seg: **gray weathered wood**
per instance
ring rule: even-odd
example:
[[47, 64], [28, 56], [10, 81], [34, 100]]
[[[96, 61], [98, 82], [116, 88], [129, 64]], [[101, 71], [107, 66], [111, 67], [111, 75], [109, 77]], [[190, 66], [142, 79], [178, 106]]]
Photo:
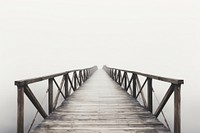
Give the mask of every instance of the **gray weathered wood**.
[[77, 83], [76, 72], [74, 72], [72, 77], [74, 80], [74, 91], [76, 91], [77, 87]]
[[[143, 84], [139, 89], [139, 91], [136, 97], [137, 98], [142, 91], [145, 85], [148, 80], [148, 78], [146, 78]], [[139, 80], [138, 79], [138, 81], [139, 81]]]
[[123, 75], [120, 85], [122, 86], [123, 83], [125, 79], [126, 75], [125, 71], [123, 74]]
[[72, 89], [73, 89], [74, 92], [75, 90], [75, 88], [72, 82], [73, 77], [73, 75], [71, 80], [68, 74], [67, 76], [68, 80]]
[[[64, 72], [59, 73], [46, 76], [39, 77], [35, 78], [27, 79], [23, 80], [15, 81], [15, 85], [19, 86], [23, 86], [29, 84], [41, 81], [53, 78], [63, 75], [65, 75], [72, 72], [77, 71], [83, 70], [81, 69], [75, 69], [77, 70], [72, 70]], [[93, 70], [93, 71], [97, 69], [97, 66], [93, 66], [95, 67], [87, 68], [86, 67], [86, 71]]]
[[126, 72], [125, 75], [124, 84], [124, 88], [127, 92], [128, 88], [127, 90], [127, 85], [128, 77]]
[[[60, 89], [59, 91], [58, 89], [57, 94], [54, 101], [54, 105], [53, 109], [55, 109], [57, 105], [58, 100], [60, 93]], [[61, 81], [59, 89], [60, 88], [62, 91], [63, 86], [65, 83], [65, 76], [63, 76]]]
[[148, 105], [148, 109], [152, 114], [153, 106], [153, 99], [152, 95], [153, 91], [152, 84], [152, 79], [150, 78], [148, 78], [148, 82], [147, 91]]
[[122, 79], [121, 75], [121, 71], [119, 69], [119, 76], [118, 74], [119, 77], [118, 84], [122, 83], [121, 82], [121, 77]]
[[80, 84], [81, 87], [83, 79], [82, 74], [82, 70], [80, 71], [79, 72]]
[[53, 79], [53, 80], [57, 87], [60, 93], [63, 97], [65, 100], [65, 96], [62, 91], [62, 87], [61, 89], [60, 87], [55, 79]]
[[[97, 69], [97, 65], [93, 67], [84, 69], [81, 69], [69, 71], [61, 73], [59, 73], [47, 76], [41, 76], [43, 77], [29, 79], [23, 80], [15, 81], [15, 85], [17, 85], [18, 89], [18, 95], [17, 99], [18, 103], [17, 122], [17, 133], [23, 133], [24, 131], [24, 94], [22, 93], [25, 93], [32, 103], [36, 108], [43, 118], [46, 118], [47, 116], [46, 112], [44, 110], [34, 95], [30, 89], [28, 85], [29, 84], [42, 81], [44, 80], [48, 80], [49, 82], [48, 90], [49, 94], [48, 100], [49, 102], [49, 115], [56, 107], [58, 98], [60, 93], [62, 94], [64, 98], [66, 98], [62, 92], [62, 88], [64, 80], [65, 79], [62, 79], [60, 87], [59, 86], [55, 80], [54, 78], [58, 76], [61, 76], [65, 77], [66, 82], [65, 83], [65, 87], [67, 91], [65, 91], [65, 93], [68, 92], [68, 79], [71, 83], [70, 90], [72, 86], [73, 87], [72, 83], [73, 79], [72, 81], [70, 80], [69, 73], [73, 73], [79, 71], [79, 73], [83, 70], [88, 73], [86, 75], [85, 73], [85, 78], [84, 82], [87, 78], [89, 78], [88, 76], [92, 75], [94, 71], [98, 70]], [[58, 92], [54, 104], [53, 102], [53, 80], [58, 88], [59, 92], [59, 94]], [[78, 81], [78, 76], [77, 79]], [[70, 91], [69, 93], [71, 93]], [[91, 75], [88, 75], [89, 74]], [[81, 77], [80, 78], [81, 80]]]
[[[151, 113], [153, 109], [153, 103], [152, 94], [153, 90], [152, 85], [152, 79], [159, 80], [171, 83], [171, 85], [160, 104], [156, 110], [154, 114], [157, 118], [158, 116], [167, 102], [173, 92], [175, 92], [174, 97], [174, 132], [176, 133], [176, 132], [180, 133], [181, 125], [180, 108], [180, 89], [179, 89], [184, 82], [183, 80], [168, 78], [163, 77], [159, 76], [142, 73], [133, 71], [119, 69], [107, 67], [108, 66], [104, 66], [103, 69], [112, 77], [113, 70], [114, 71], [122, 71], [125, 73], [131, 73], [136, 75], [136, 81], [138, 82], [138, 88], [140, 89], [138, 95], [136, 96], [136, 100], [139, 95], [140, 91], [141, 91], [142, 98], [144, 103], [144, 105]], [[144, 95], [141, 90], [142, 90], [143, 86], [142, 87], [141, 87], [138, 76], [139, 75], [146, 77], [148, 79], [147, 94], [148, 106], [145, 106], [145, 99]], [[134, 90], [129, 92], [132, 94], [135, 92], [134, 89], [137, 85], [137, 83], [135, 86], [133, 82], [133, 89]], [[162, 113], [165, 119], [163, 112]], [[168, 125], [167, 121], [166, 124]], [[146, 80], [145, 81], [146, 83]]]
[[66, 75], [64, 75], [64, 79], [65, 79], [64, 83], [65, 91], [65, 97], [66, 99], [69, 95], [68, 84], [68, 76]]
[[135, 132], [152, 133], [169, 133], [169, 131], [161, 122], [157, 120], [155, 116], [153, 115], [139, 104], [132, 96], [127, 94], [125, 90], [120, 88], [120, 86], [113, 81], [106, 75], [104, 71], [100, 70], [95, 72], [93, 76], [86, 82], [74, 93], [63, 102], [61, 106], [51, 113], [50, 116], [41, 123], [34, 129], [30, 132], [33, 133], [88, 133], [131, 133]]
[[181, 94], [180, 96], [181, 87], [178, 85], [176, 85], [174, 91], [174, 133], [181, 133]]
[[84, 68], [83, 73], [83, 80], [85, 83], [86, 79], [86, 70]]
[[[144, 107], [147, 107], [147, 103], [143, 92], [141, 89], [141, 95], [144, 105]], [[135, 75], [136, 77], [136, 79], [139, 90], [142, 88], [141, 84], [137, 75]], [[137, 95], [136, 98], [137, 100]]]
[[49, 79], [48, 82], [48, 87], [49, 85], [48, 90], [48, 107], [49, 115], [53, 110], [53, 106], [54, 108], [53, 101], [53, 79]]
[[136, 98], [136, 76], [137, 75], [133, 74], [133, 97]]
[[132, 82], [134, 77], [134, 75], [133, 73], [129, 82], [128, 80], [128, 84], [127, 89], [127, 91], [129, 87], [130, 88]]
[[[124, 71], [125, 71], [129, 73], [132, 73], [143, 76], [154, 79], [163, 81], [175, 84], [182, 84], [185, 82], [183, 80], [170, 78], [164, 77], [159, 76], [155, 75], [148, 74], [139, 72], [126, 70], [120, 69], [117, 70]], [[103, 66], [109, 69], [114, 69], [114, 70], [117, 68], [108, 68], [107, 66]]]
[[17, 133], [24, 133], [24, 87], [20, 86], [18, 86], [17, 93], [18, 91], [17, 100]]
[[166, 93], [164, 97], [158, 107], [154, 114], [157, 118], [158, 116], [167, 102], [174, 90], [174, 84], [172, 84]]
[[44, 110], [41, 105], [32, 92], [28, 85], [26, 87], [25, 85], [24, 92], [29, 99], [35, 107], [39, 112], [43, 118], [46, 118], [48, 116]]

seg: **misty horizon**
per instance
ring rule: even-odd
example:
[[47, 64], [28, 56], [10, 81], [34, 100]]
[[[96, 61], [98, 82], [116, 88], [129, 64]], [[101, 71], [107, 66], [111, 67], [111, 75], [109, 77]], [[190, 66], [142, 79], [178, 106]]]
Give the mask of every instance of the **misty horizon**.
[[[196, 0], [176, 0], [160, 1], [154, 0], [150, 1], [146, 0], [138, 1], [105, 0], [101, 1], [89, 0], [83, 1], [79, 0], [67, 1], [63, 0], [53, 1], [42, 0], [38, 1], [32, 0], [9, 0], [5, 1], [0, 1], [0, 52], [1, 67], [0, 71], [1, 77], [0, 83], [1, 87], [0, 100], [1, 109], [0, 118], [0, 131], [4, 133], [16, 132], [17, 110], [17, 89], [14, 85], [14, 81], [62, 72], [76, 68], [84, 68], [96, 65], [100, 68], [104, 65], [119, 68], [172, 78], [180, 79], [184, 79], [185, 83], [182, 87], [181, 92], [181, 99], [182, 132], [185, 133], [191, 132], [196, 133], [200, 132], [198, 118], [200, 118], [200, 108], [198, 104], [200, 101], [198, 88], [200, 88], [199, 82], [200, 64], [199, 60], [200, 54], [200, 38], [200, 1]], [[26, 112], [25, 116], [26, 122], [26, 127], [28, 127], [35, 111], [28, 99], [25, 99], [26, 103], [26, 109], [32, 108]], [[37, 96], [42, 98], [43, 96], [38, 89], [33, 89]], [[166, 112], [173, 111], [170, 103], [166, 108]], [[44, 91], [43, 84], [39, 84], [37, 87]], [[164, 90], [161, 86], [159, 90]], [[168, 119], [172, 119], [170, 114]]]

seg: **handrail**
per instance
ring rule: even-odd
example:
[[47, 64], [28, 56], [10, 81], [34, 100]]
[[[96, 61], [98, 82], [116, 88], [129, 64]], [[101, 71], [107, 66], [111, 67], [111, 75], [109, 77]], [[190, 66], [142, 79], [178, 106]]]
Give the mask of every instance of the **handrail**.
[[169, 78], [155, 75], [148, 74], [140, 72], [127, 70], [120, 69], [114, 68], [108, 68], [111, 69], [116, 69], [120, 71], [125, 71], [129, 73], [132, 73], [143, 76], [154, 79], [167, 82], [175, 84], [184, 84], [184, 80], [178, 79]]
[[[132, 95], [136, 100], [140, 94], [141, 95], [144, 105], [144, 107], [152, 113], [157, 117], [159, 116], [168, 100], [172, 94], [173, 92], [174, 94], [174, 133], [181, 133], [181, 117], [180, 115], [181, 109], [180, 110], [181, 102], [180, 104], [181, 99], [180, 90], [181, 92], [181, 85], [184, 84], [184, 80], [179, 79], [175, 79], [158, 76], [144, 73], [133, 71], [126, 70], [108, 67], [109, 66], [104, 65], [103, 68], [112, 79], [116, 82], [123, 88], [128, 92], [129, 89]], [[161, 102], [155, 111], [154, 113], [153, 110], [153, 100], [152, 93], [154, 92], [153, 85], [153, 80], [159, 80], [165, 82], [172, 83], [166, 93]], [[147, 102], [144, 96], [143, 91], [144, 87], [147, 83]], [[139, 79], [138, 76], [142, 76], [146, 78], [142, 85], [141, 84]], [[138, 87], [138, 92], [137, 90]]]
[[[83, 69], [74, 69], [76, 70], [72, 70], [64, 72], [54, 74], [40, 77], [28, 79], [15, 81], [15, 85], [19, 86], [23, 86], [24, 85], [33, 83], [41, 81], [48, 79], [57, 77], [63, 75], [65, 75], [72, 72], [76, 71], [85, 70]], [[89, 68], [84, 68], [88, 70], [89, 70], [93, 68], [93, 67]]]
[[[49, 114], [56, 108], [59, 95], [61, 94], [64, 99], [66, 99], [71, 93], [71, 87], [75, 92], [93, 73], [97, 70], [97, 66], [94, 66], [89, 68], [72, 70], [60, 73], [34, 78], [22, 80], [15, 81], [15, 85], [16, 85], [18, 89], [17, 90], [18, 94], [17, 99], [18, 104], [17, 105], [17, 133], [24, 133], [24, 92], [26, 95], [41, 115], [44, 118], [48, 117], [48, 115], [42, 107], [41, 105], [31, 90], [29, 86], [29, 84], [38, 82], [46, 80], [48, 81], [48, 91], [47, 89], [48, 97], [48, 110]], [[58, 91], [55, 100], [52, 98], [54, 98], [53, 93], [53, 83], [58, 89]], [[59, 85], [55, 79], [55, 77], [59, 77], [57, 76], [62, 76], [62, 81], [61, 79], [60, 87]], [[64, 92], [63, 93], [62, 88], [64, 88]]]

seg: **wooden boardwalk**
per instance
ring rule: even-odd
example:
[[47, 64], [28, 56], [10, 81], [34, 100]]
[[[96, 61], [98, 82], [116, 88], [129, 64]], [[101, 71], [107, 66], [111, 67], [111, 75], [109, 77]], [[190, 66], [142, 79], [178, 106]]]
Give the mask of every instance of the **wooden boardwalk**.
[[132, 97], [118, 85], [102, 70], [98, 70], [93, 74], [91, 78], [86, 81], [79, 89], [64, 101], [62, 105], [55, 110], [44, 120], [37, 127], [30, 132], [33, 133], [93, 133], [169, 133], [169, 131], [162, 123], [158, 121], [156, 117], [151, 114], [150, 112], [145, 109]]

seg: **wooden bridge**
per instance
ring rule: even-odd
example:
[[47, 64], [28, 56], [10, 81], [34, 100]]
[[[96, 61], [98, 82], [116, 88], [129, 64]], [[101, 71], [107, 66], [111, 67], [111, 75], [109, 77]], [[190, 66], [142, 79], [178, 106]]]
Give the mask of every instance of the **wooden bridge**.
[[[102, 70], [97, 70], [96, 66], [90, 68], [75, 70], [65, 72], [47, 76], [19, 81], [14, 81], [18, 88], [18, 110], [17, 129], [17, 133], [24, 133], [24, 92], [44, 119], [38, 126], [28, 131], [32, 133], [86, 133], [167, 133], [171, 132], [168, 126], [166, 126], [157, 119], [160, 113], [163, 114], [162, 110], [173, 92], [174, 92], [174, 133], [181, 133], [180, 98], [180, 94], [181, 84], [183, 84], [183, 80], [179, 80], [141, 73], [139, 72], [123, 70], [104, 66]], [[45, 111], [34, 95], [29, 86], [29, 84], [38, 82], [48, 80], [48, 115]], [[152, 84], [152, 80], [158, 80], [170, 83], [170, 86], [161, 102], [155, 111], [153, 111], [153, 97], [152, 95], [154, 91]], [[63, 96], [64, 100], [61, 105], [57, 107], [58, 97]], [[55, 99], [53, 95], [53, 89], [55, 85], [58, 90]], [[60, 84], [58, 84], [55, 78], [62, 75], [62, 79]], [[141, 84], [139, 76], [145, 77], [144, 83]], [[143, 105], [138, 102], [139, 96], [143, 101]], [[144, 91], [145, 85], [147, 92], [146, 97]]]

